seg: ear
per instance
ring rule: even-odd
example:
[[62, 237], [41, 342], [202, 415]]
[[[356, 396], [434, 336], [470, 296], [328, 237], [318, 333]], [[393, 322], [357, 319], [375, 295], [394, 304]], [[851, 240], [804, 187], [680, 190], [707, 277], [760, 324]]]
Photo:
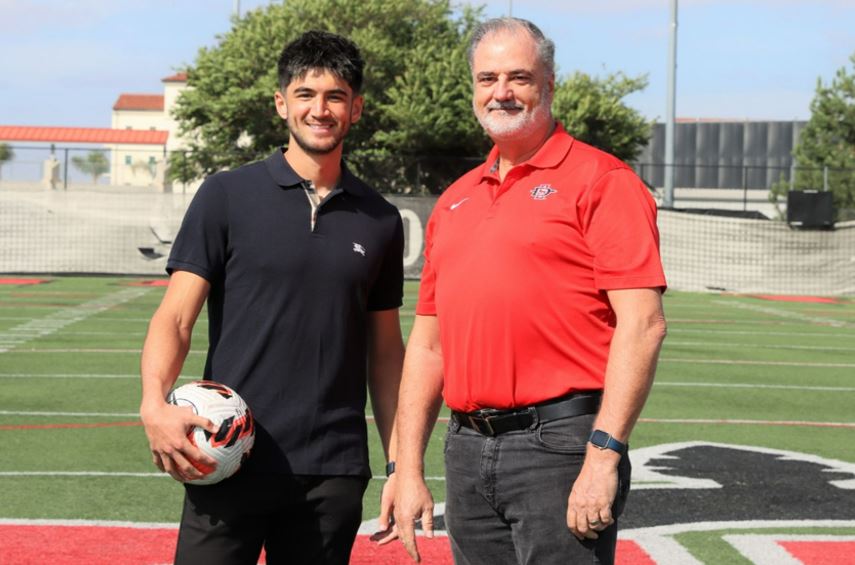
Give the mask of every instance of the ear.
[[354, 97], [351, 107], [351, 123], [355, 123], [358, 122], [362, 115], [364, 100], [364, 96], [358, 95]]
[[283, 93], [277, 90], [274, 95], [275, 104], [278, 115], [284, 120], [287, 120], [288, 116], [288, 112], [286, 99]]

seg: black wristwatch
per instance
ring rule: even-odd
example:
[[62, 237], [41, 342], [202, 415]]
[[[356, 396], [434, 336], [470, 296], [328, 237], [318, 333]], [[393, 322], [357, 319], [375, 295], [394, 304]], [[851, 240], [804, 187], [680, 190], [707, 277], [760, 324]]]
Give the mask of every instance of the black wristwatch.
[[626, 453], [627, 449], [627, 445], [615, 439], [608, 433], [598, 429], [594, 429], [591, 434], [588, 441], [593, 445], [601, 450], [610, 449], [622, 455]]
[[387, 478], [390, 476], [395, 472], [395, 461], [390, 461], [386, 464], [385, 469], [386, 476]]

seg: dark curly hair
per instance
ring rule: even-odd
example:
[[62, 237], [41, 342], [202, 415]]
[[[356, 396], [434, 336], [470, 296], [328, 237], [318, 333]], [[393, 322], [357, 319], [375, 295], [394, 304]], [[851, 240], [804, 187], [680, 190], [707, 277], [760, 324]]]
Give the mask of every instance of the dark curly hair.
[[355, 94], [360, 92], [363, 80], [364, 61], [356, 44], [344, 37], [328, 32], [314, 30], [306, 32], [283, 48], [278, 61], [278, 76], [280, 88], [283, 92], [295, 77], [303, 78], [310, 70], [317, 69], [327, 70], [347, 83]]

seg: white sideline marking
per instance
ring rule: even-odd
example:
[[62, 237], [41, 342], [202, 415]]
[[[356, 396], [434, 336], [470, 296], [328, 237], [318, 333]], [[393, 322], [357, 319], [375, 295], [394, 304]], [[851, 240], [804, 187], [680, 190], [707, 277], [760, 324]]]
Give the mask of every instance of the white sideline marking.
[[148, 293], [151, 289], [145, 288], [128, 288], [106, 295], [76, 306], [62, 309], [54, 312], [42, 318], [34, 319], [0, 333], [0, 354], [5, 353], [33, 339], [52, 334], [69, 325], [85, 319], [116, 306], [140, 297]]
[[[380, 528], [378, 524], [379, 517], [372, 519], [363, 521], [360, 526], [358, 531], [358, 535], [371, 535], [380, 531]], [[434, 517], [439, 516], [444, 516], [445, 510], [445, 502], [435, 503], [433, 513]], [[434, 535], [440, 537], [448, 536], [446, 530], [438, 530], [434, 530]], [[420, 527], [415, 530], [416, 535], [424, 535]]]
[[810, 362], [796, 362], [766, 361], [714, 359], [681, 358], [663, 357], [659, 361], [664, 362], [703, 364], [743, 365], [764, 366], [783, 366], [802, 367], [825, 368], [855, 368], [855, 363], [832, 363]]
[[[688, 565], [702, 565], [702, 563], [692, 556], [687, 549], [674, 540], [673, 536], [686, 532], [693, 532], [723, 530], [782, 528], [809, 528], [813, 527], [824, 528], [848, 528], [855, 527], [855, 521], [815, 520], [799, 520], [763, 521], [704, 522], [650, 527], [619, 531], [618, 538], [622, 540], [635, 541], [656, 563]], [[784, 561], [758, 561], [758, 565], [791, 563]], [[816, 539], [821, 536], [811, 536]]]
[[767, 314], [780, 317], [836, 327], [855, 327], [855, 324], [832, 318], [813, 316], [808, 316], [794, 311], [755, 304], [751, 304], [743, 302], [738, 302], [719, 300], [714, 300], [712, 303], [745, 310]]
[[801, 561], [793, 557], [779, 542], [794, 541], [817, 542], [850, 542], [855, 541], [855, 536], [820, 535], [756, 534], [734, 534], [721, 537], [736, 549], [746, 558], [756, 565], [802, 565]]
[[0, 518], [0, 525], [21, 526], [41, 526], [64, 527], [103, 527], [124, 528], [147, 529], [178, 529], [179, 523], [136, 522], [122, 521], [90, 520], [78, 520], [72, 519], [68, 520], [48, 519], [26, 519]]

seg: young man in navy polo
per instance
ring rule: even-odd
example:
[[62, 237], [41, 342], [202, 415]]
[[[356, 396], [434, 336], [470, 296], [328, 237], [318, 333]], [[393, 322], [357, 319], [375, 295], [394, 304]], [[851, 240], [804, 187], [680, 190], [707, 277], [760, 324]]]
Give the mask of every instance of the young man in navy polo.
[[[156, 466], [187, 486], [175, 563], [225, 564], [256, 563], [263, 546], [268, 564], [347, 564], [361, 517], [361, 501], [369, 476], [365, 407], [368, 388], [383, 446], [388, 454], [403, 354], [398, 312], [403, 292], [403, 229], [398, 211], [342, 165], [342, 143], [351, 125], [361, 117], [363, 63], [357, 47], [346, 38], [323, 32], [308, 32], [284, 48], [278, 64], [280, 89], [275, 93], [275, 109], [288, 126], [289, 144], [265, 160], [211, 176], [202, 185], [187, 212], [167, 263], [170, 282], [162, 302], [152, 319], [142, 354], [142, 400], [140, 412]], [[235, 476], [213, 486], [193, 486], [192, 481], [202, 475], [193, 462], [212, 463], [185, 436], [194, 424], [213, 430], [212, 423], [164, 401], [175, 383], [189, 349], [192, 327], [207, 300], [210, 344], [203, 377], [231, 385], [246, 400], [256, 418], [257, 430], [252, 456]]]

